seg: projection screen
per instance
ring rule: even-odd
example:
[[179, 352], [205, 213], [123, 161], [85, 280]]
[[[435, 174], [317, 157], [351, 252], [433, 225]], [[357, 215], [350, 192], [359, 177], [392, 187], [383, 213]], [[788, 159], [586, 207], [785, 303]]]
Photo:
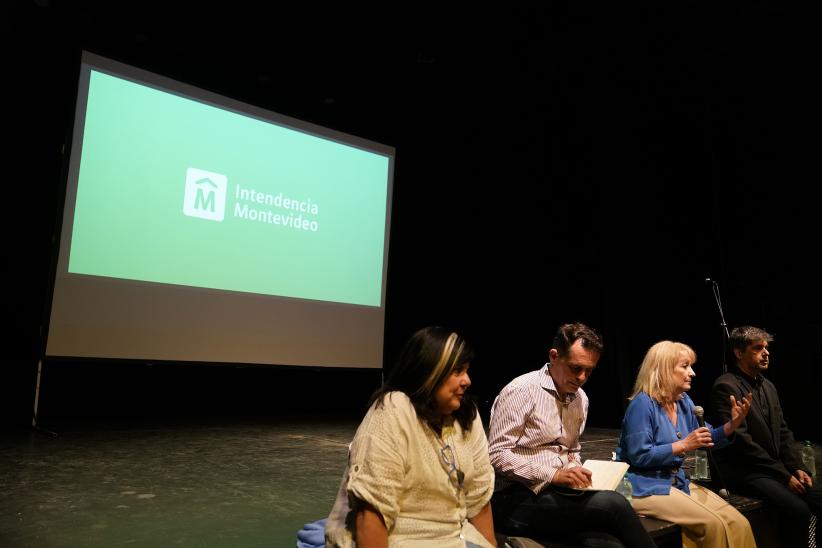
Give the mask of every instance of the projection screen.
[[86, 52], [82, 54], [71, 152], [68, 163], [65, 204], [46, 349], [46, 356], [201, 362], [381, 368], [382, 364], [390, 209], [395, 152], [394, 148], [293, 119]]

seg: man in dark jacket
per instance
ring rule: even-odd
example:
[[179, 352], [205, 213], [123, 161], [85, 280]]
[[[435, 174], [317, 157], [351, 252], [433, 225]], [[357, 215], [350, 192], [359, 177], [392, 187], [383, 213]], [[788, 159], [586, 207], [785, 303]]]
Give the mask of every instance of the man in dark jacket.
[[774, 338], [763, 329], [748, 326], [732, 329], [730, 340], [736, 363], [733, 369], [716, 380], [713, 386], [711, 398], [713, 417], [717, 424], [730, 419], [729, 396], [733, 395], [739, 400], [744, 394], [753, 393], [753, 401], [746, 419], [736, 430], [735, 440], [727, 447], [713, 453], [722, 477], [732, 490], [763, 500], [778, 512], [780, 536], [787, 547], [813, 546], [817, 516], [822, 515], [822, 490], [814, 483], [802, 461], [792, 433], [785, 421], [775, 385], [763, 377], [769, 366], [769, 344]]

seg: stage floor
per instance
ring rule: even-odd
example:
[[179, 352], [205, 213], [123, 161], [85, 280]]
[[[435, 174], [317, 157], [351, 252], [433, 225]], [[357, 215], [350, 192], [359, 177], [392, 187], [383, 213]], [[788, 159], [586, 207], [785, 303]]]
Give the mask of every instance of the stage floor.
[[270, 421], [115, 427], [75, 427], [61, 431], [56, 439], [39, 433], [2, 441], [0, 454], [0, 547], [110, 547], [115, 546], [294, 547], [297, 531], [304, 523], [327, 516], [335, 497], [347, 457], [347, 446], [357, 426], [354, 422]]
[[[115, 546], [294, 547], [297, 533], [304, 523], [326, 517], [334, 500], [346, 462], [347, 446], [358, 425], [354, 420], [265, 420], [202, 421], [168, 424], [71, 425], [58, 430], [57, 438], [39, 432], [2, 438], [0, 450], [0, 547], [110, 547]], [[617, 444], [618, 430], [588, 428], [583, 437], [583, 458], [608, 459]]]

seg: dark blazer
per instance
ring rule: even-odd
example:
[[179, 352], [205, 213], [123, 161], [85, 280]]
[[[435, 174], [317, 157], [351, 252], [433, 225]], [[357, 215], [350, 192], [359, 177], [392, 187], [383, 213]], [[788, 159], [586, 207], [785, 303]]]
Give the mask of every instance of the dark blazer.
[[723, 478], [730, 484], [746, 483], [747, 479], [769, 477], [787, 484], [794, 471], [801, 469], [808, 472], [800, 457], [793, 435], [785, 422], [777, 391], [773, 383], [763, 377], [755, 380], [733, 366], [733, 370], [721, 376], [713, 384], [710, 403], [714, 424], [722, 424], [730, 419], [729, 395], [733, 395], [738, 401], [750, 392], [754, 393], [755, 401], [765, 401], [770, 416], [766, 418], [755, 402], [746, 418], [736, 430], [736, 436], [730, 445], [713, 453], [717, 465]]

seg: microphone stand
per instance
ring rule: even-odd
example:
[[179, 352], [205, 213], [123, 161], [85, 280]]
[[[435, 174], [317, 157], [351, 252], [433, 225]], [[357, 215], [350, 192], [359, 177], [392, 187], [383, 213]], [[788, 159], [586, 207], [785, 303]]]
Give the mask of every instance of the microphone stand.
[[706, 278], [705, 283], [711, 286], [712, 292], [720, 317], [720, 325], [722, 329], [722, 372], [723, 374], [727, 373], [727, 365], [726, 360], [729, 350], [728, 348], [730, 336], [724, 314], [719, 288], [719, 283], [710, 278]]
[[[712, 449], [706, 446], [704, 450], [706, 454], [708, 469], [711, 476], [710, 482], [714, 484], [714, 476], [718, 480], [717, 483], [719, 488], [717, 492], [718, 495], [725, 500], [730, 502], [730, 494], [727, 488], [718, 466], [715, 461]], [[697, 420], [700, 427], [705, 427], [704, 410], [700, 407], [698, 407], [698, 412], [696, 412]]]
[[[727, 357], [729, 352], [730, 336], [723, 309], [718, 282], [710, 278], [705, 279], [706, 284], [710, 285], [720, 318], [720, 326], [722, 330], [722, 374], [727, 373]], [[712, 474], [716, 475], [720, 487], [718, 494], [725, 500], [730, 501], [730, 494], [727, 488], [718, 466], [715, 461], [713, 453], [709, 448], [706, 452], [708, 457], [709, 468]], [[704, 418], [700, 422], [704, 427]]]
[[730, 502], [731, 496], [727, 488], [718, 466], [714, 458], [713, 452], [711, 448], [706, 448], [706, 452], [708, 459], [708, 467], [712, 476], [716, 475], [717, 482], [719, 489], [717, 493], [720, 497]]

